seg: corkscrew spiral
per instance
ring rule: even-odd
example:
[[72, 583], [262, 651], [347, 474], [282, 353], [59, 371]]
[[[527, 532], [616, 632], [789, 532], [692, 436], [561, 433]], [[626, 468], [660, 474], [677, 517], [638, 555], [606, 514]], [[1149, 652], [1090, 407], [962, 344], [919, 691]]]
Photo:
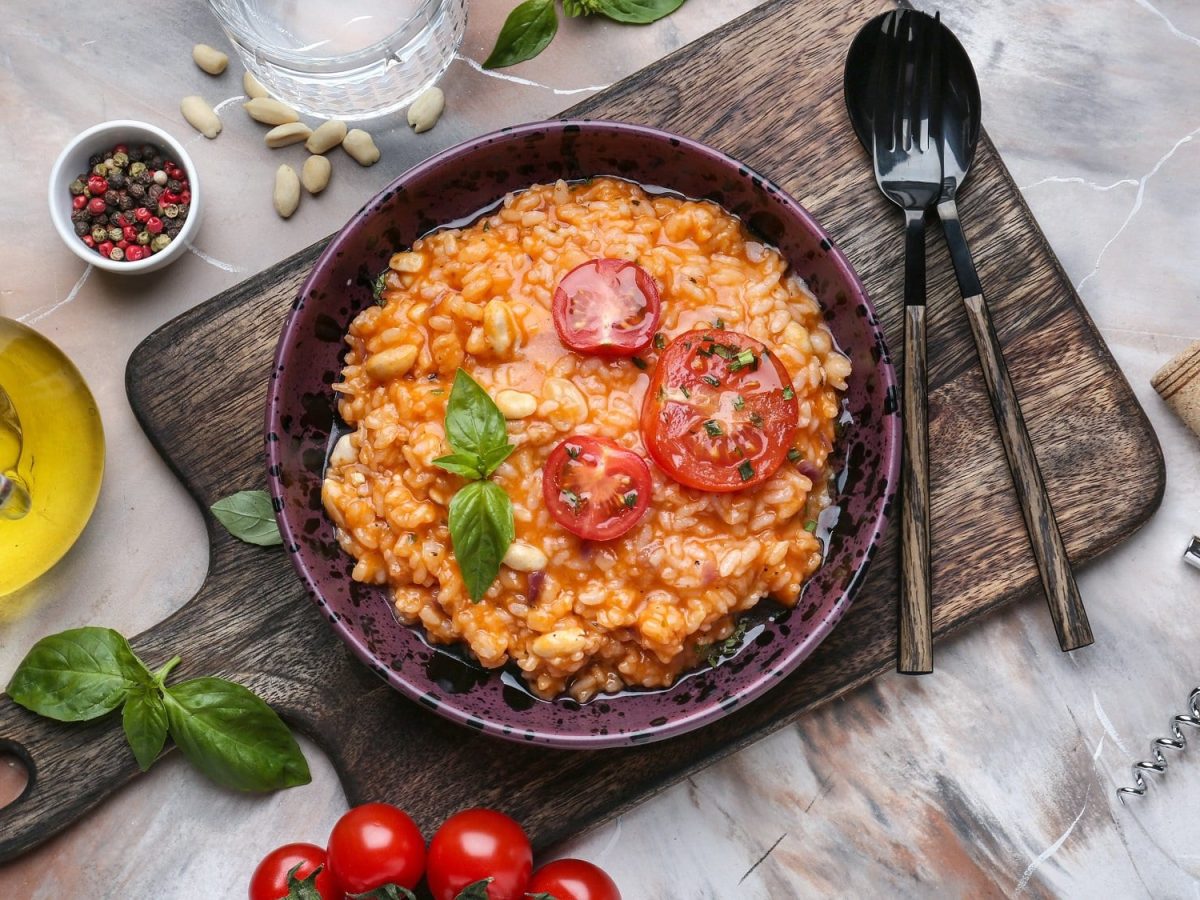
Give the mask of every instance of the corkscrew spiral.
[[1163, 752], [1164, 748], [1180, 751], [1186, 750], [1187, 742], [1182, 726], [1186, 725], [1200, 730], [1200, 686], [1191, 691], [1188, 702], [1189, 710], [1172, 718], [1170, 736], [1155, 738], [1151, 744], [1152, 759], [1135, 762], [1132, 766], [1134, 785], [1130, 787], [1122, 787], [1117, 790], [1118, 797], [1123, 803], [1126, 795], [1142, 796], [1147, 792], [1148, 784], [1144, 773], [1164, 774], [1169, 765]]

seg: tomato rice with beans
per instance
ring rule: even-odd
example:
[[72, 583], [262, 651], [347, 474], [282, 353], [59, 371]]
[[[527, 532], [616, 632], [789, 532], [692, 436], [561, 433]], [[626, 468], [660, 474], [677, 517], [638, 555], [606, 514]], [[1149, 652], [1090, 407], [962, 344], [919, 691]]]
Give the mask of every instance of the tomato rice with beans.
[[[401, 621], [424, 627], [432, 643], [464, 643], [485, 668], [515, 663], [534, 692], [547, 699], [565, 692], [580, 702], [625, 687], [666, 687], [733, 631], [736, 616], [767, 596], [791, 606], [823, 557], [811, 524], [827, 501], [827, 465], [850, 363], [835, 347], [816, 300], [776, 250], [753, 239], [739, 220], [712, 203], [654, 193], [617, 178], [597, 178], [585, 182], [538, 185], [506, 197], [499, 208], [468, 227], [437, 231], [392, 257], [379, 304], [362, 311], [350, 325], [337, 409], [353, 431], [335, 446], [323, 484], [323, 501], [358, 581], [388, 586]], [[742, 333], [763, 345], [791, 376], [798, 419], [787, 459], [763, 481], [740, 490], [706, 491], [680, 484], [652, 462], [639, 427], [647, 388], [666, 345], [678, 335], [707, 328]], [[431, 464], [449, 451], [443, 422], [451, 384], [460, 366], [484, 388], [504, 414], [514, 451], [492, 476], [513, 503], [516, 537], [497, 578], [480, 601], [472, 603], [455, 559], [447, 522], [448, 504], [464, 480]], [[652, 486], [648, 508], [633, 528], [611, 541], [589, 541], [567, 530], [550, 514], [543, 496], [543, 468], [555, 448], [572, 434], [605, 438], [647, 460]], [[553, 294], [563, 276], [592, 259], [632, 259], [653, 278], [661, 298], [660, 338], [634, 358], [581, 354], [564, 347], [551, 316]]]

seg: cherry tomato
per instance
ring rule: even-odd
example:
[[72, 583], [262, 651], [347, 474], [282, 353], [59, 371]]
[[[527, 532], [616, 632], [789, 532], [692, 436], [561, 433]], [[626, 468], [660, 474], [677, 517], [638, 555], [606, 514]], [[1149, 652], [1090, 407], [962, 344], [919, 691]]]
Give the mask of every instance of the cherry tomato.
[[676, 338], [662, 353], [644, 400], [641, 418], [642, 438], [652, 458], [671, 478], [687, 486], [714, 492], [734, 491], [761, 483], [779, 468], [792, 445], [798, 421], [798, 405], [790, 376], [781, 361], [757, 340], [737, 332], [713, 329], [691, 331]]
[[363, 893], [390, 882], [410, 889], [418, 883], [424, 870], [426, 850], [424, 840], [414, 821], [399, 808], [385, 803], [369, 803], [352, 808], [339, 819], [331, 833], [328, 846], [328, 865], [336, 881], [347, 893]]
[[[288, 895], [288, 874], [294, 867], [299, 866], [295, 874], [297, 880], [303, 880], [318, 866], [326, 866], [326, 851], [319, 846], [308, 843], [293, 843], [279, 847], [267, 855], [257, 866], [251, 878], [249, 888], [249, 900], [280, 900]], [[337, 887], [327, 866], [315, 878], [315, 887], [323, 900], [340, 900], [344, 894]]]
[[604, 870], [587, 861], [576, 859], [560, 859], [543, 866], [535, 872], [527, 889], [528, 894], [548, 893], [558, 900], [622, 900], [616, 884]]
[[580, 353], [614, 357], [631, 357], [649, 346], [660, 320], [660, 297], [653, 278], [637, 264], [623, 259], [599, 259], [583, 263], [565, 275], [556, 288], [552, 303], [553, 319], [561, 341], [569, 348]]
[[427, 878], [434, 900], [453, 900], [464, 887], [488, 877], [495, 879], [488, 886], [488, 900], [521, 900], [526, 890], [532, 869], [532, 850], [528, 839], [520, 825], [511, 818], [499, 812], [486, 809], [468, 809], [448, 818], [433, 837], [429, 849]]
[[651, 476], [646, 462], [638, 455], [605, 438], [577, 435], [566, 439], [556, 446], [546, 461], [543, 472], [543, 495], [547, 508], [556, 521], [569, 531], [585, 539], [608, 540], [620, 537], [640, 521], [648, 509], [651, 490]]

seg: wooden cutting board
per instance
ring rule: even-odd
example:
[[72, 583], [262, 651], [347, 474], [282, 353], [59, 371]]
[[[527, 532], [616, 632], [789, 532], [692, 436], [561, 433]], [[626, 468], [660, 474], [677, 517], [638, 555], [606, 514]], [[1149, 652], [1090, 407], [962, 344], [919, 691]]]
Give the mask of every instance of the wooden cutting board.
[[[250, 685], [330, 754], [351, 803], [383, 798], [409, 809], [428, 833], [451, 812], [470, 805], [498, 806], [523, 822], [539, 848], [593, 825], [895, 665], [895, 533], [877, 558], [854, 608], [812, 657], [769, 695], [696, 733], [644, 747], [582, 752], [500, 742], [452, 724], [394, 692], [350, 655], [309, 600], [283, 551], [247, 546], [228, 536], [210, 517], [211, 561], [207, 582], [185, 608], [132, 642], [146, 660], [161, 662], [181, 647], [189, 648], [176, 677], [218, 673]], [[859, 272], [877, 305], [894, 349], [900, 346], [902, 219], [874, 188], [870, 166], [844, 115], [840, 82], [844, 54], [856, 29], [880, 7], [878, 1], [775, 0], [569, 111], [574, 115], [642, 122], [692, 136], [746, 161], [793, 193], [825, 225]], [[960, 208], [1072, 560], [1089, 560], [1129, 536], [1158, 506], [1165, 482], [1161, 453], [1149, 424], [989, 141], [985, 140]], [[265, 487], [262, 410], [275, 341], [300, 283], [323, 246], [318, 244], [167, 324], [136, 349], [127, 371], [129, 399], [151, 439], [203, 508], [235, 489]], [[944, 246], [936, 239], [930, 257], [931, 438], [933, 482], [935, 633], [939, 637], [1018, 597], [1040, 597], [1040, 587]], [[60, 830], [138, 773], [115, 717], [83, 725], [59, 725], [27, 714], [0, 696], [0, 749], [14, 749], [34, 772], [25, 798], [0, 813], [0, 862]], [[1113, 636], [1100, 633], [1093, 652], [1107, 652]]]

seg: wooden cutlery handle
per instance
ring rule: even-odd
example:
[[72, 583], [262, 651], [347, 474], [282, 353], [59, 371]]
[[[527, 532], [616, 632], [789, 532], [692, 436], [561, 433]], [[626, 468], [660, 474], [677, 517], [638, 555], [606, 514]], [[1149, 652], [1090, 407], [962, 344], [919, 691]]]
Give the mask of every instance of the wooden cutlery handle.
[[905, 309], [905, 345], [903, 375], [903, 407], [904, 439], [901, 479], [902, 516], [901, 557], [902, 578], [899, 605], [899, 640], [898, 671], [907, 674], [926, 674], [933, 670], [931, 606], [927, 399], [926, 310], [925, 305], [907, 305]]
[[1009, 375], [984, 297], [979, 294], [963, 298], [1002, 441], [1011, 471], [1020, 508], [1025, 520], [1032, 548], [1046, 593], [1054, 626], [1062, 651], [1070, 651], [1093, 643], [1093, 635], [1069, 561], [1011, 379]]

